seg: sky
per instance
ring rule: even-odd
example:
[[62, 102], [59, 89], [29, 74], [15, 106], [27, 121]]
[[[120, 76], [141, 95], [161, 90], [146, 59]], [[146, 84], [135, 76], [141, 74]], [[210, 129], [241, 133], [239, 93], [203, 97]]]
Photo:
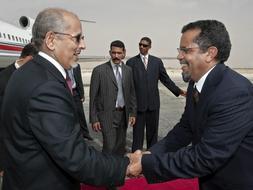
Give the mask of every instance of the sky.
[[224, 23], [229, 32], [232, 44], [232, 48], [231, 55], [227, 63], [230, 67], [237, 68], [253, 68], [252, 54], [253, 54], [253, 0], [23, 0], [1, 0], [0, 13], [0, 19], [16, 25], [18, 25], [18, 19], [23, 15], [35, 18], [38, 13], [45, 8], [52, 7], [58, 7], [67, 9], [77, 14], [80, 19], [93, 20], [97, 23], [83, 23], [83, 32], [85, 36], [86, 50], [84, 50], [83, 55], [90, 55], [107, 56], [110, 43], [114, 40], [122, 40], [126, 45], [127, 56], [135, 56], [138, 52], [138, 44], [141, 37], [147, 36], [152, 39], [152, 48], [150, 53], [156, 56], [169, 57], [176, 57], [181, 35], [181, 30], [184, 25], [197, 20], [206, 19], [215, 19]]

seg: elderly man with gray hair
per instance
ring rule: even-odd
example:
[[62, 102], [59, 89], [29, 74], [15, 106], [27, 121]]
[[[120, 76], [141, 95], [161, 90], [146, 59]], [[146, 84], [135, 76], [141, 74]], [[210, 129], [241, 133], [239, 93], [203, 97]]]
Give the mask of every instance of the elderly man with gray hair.
[[39, 13], [33, 26], [33, 41], [35, 45], [39, 50], [38, 55], [31, 61], [15, 72], [9, 82], [6, 91], [6, 95], [3, 102], [3, 119], [4, 127], [3, 131], [4, 139], [4, 144], [6, 152], [5, 159], [3, 185], [3, 190], [80, 190], [80, 182], [95, 185], [115, 186], [123, 184], [129, 162], [128, 158], [112, 156], [108, 154], [103, 154], [88, 146], [82, 137], [73, 98], [69, 87], [69, 77], [66, 71], [75, 63], [81, 50], [85, 49], [84, 39], [81, 24], [79, 18], [74, 14], [64, 9], [50, 8]]

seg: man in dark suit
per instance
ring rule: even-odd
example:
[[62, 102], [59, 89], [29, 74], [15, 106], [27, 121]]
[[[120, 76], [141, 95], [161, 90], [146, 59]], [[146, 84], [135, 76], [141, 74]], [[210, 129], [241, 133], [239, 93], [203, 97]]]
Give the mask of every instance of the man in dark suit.
[[90, 121], [94, 130], [97, 131], [102, 131], [103, 137], [103, 152], [109, 152], [121, 155], [125, 153], [126, 137], [126, 131], [129, 123], [132, 127], [135, 123], [136, 109], [136, 99], [134, 90], [134, 86], [132, 72], [131, 68], [125, 65], [122, 61], [125, 56], [125, 47], [123, 42], [116, 40], [111, 43], [109, 52], [111, 57], [111, 60], [105, 63], [94, 68], [91, 78], [90, 91]]
[[81, 73], [81, 69], [79, 64], [77, 63], [75, 64], [74, 64], [72, 68], [68, 70], [68, 74], [69, 74], [72, 84], [72, 89], [73, 97], [75, 101], [76, 108], [78, 115], [79, 122], [83, 136], [85, 139], [93, 141], [92, 140], [94, 139], [90, 136], [89, 132], [85, 115], [83, 105], [84, 100], [85, 100], [83, 83]]
[[[34, 45], [30, 44], [27, 44], [22, 50], [19, 59], [18, 59], [12, 64], [7, 67], [2, 71], [0, 73], [0, 110], [1, 110], [3, 98], [5, 91], [6, 86], [11, 76], [15, 70], [19, 68], [33, 58], [38, 52]], [[2, 160], [4, 152], [3, 151], [3, 147], [2, 129], [1, 116], [0, 119], [0, 176], [4, 175], [3, 174], [3, 167]]]
[[151, 39], [147, 37], [143, 37], [139, 43], [139, 49], [141, 53], [130, 59], [125, 63], [132, 68], [134, 80], [135, 89], [137, 100], [137, 118], [136, 123], [133, 129], [133, 138], [132, 151], [143, 148], [144, 136], [144, 130], [146, 125], [146, 133], [147, 149], [157, 142], [158, 136], [159, 114], [160, 104], [160, 100], [158, 86], [159, 79], [175, 96], [184, 95], [185, 92], [175, 85], [168, 75], [160, 58], [150, 55], [149, 51], [151, 47]]
[[38, 14], [32, 29], [33, 41], [39, 52], [32, 60], [23, 66], [14, 73], [8, 83], [3, 102], [2, 112], [4, 128], [3, 132], [4, 138], [5, 156], [3, 186], [3, 190], [9, 190], [13, 189], [20, 190], [80, 190], [80, 182], [96, 185], [119, 185], [124, 183], [127, 167], [129, 162], [128, 158], [118, 157], [107, 154], [103, 154], [88, 146], [82, 137], [75, 109], [74, 101], [69, 86], [69, 79], [65, 70], [70, 69], [72, 64], [76, 62], [80, 53], [85, 47], [81, 24], [79, 19], [75, 14], [63, 9], [53, 8], [46, 9]]
[[231, 46], [229, 35], [225, 27], [221, 22], [214, 20], [202, 20], [190, 23], [183, 27], [178, 56], [180, 62], [184, 61], [188, 62], [191, 75], [191, 80], [188, 87], [185, 110], [180, 121], [168, 134], [165, 138], [153, 146], [150, 150], [151, 154], [141, 155], [140, 151], [136, 151], [131, 157], [136, 161], [130, 168], [131, 172], [136, 174], [141, 171], [141, 166], [145, 176], [149, 183], [165, 181], [177, 178], [190, 178], [199, 177], [200, 190], [253, 190], [253, 166], [252, 162], [253, 156], [253, 86], [251, 82], [225, 65], [224, 63], [229, 57]]

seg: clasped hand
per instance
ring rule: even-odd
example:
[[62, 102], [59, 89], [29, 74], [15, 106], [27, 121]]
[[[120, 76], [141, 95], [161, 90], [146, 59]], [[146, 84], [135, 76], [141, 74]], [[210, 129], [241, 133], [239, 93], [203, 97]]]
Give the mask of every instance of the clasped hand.
[[127, 173], [125, 174], [129, 177], [139, 177], [141, 175], [142, 171], [142, 167], [141, 163], [142, 155], [145, 154], [150, 154], [152, 153], [148, 151], [144, 152], [139, 151], [141, 150], [137, 150], [133, 153], [130, 153], [126, 155], [129, 157], [130, 162], [127, 168]]

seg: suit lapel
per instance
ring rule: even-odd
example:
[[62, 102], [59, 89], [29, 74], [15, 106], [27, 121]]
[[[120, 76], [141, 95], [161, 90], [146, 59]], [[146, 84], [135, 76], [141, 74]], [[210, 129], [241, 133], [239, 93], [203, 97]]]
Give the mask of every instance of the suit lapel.
[[138, 55], [137, 55], [136, 59], [137, 57], [137, 67], [141, 70], [146, 71], [144, 64], [141, 58], [140, 54]]
[[214, 69], [210, 72], [205, 81], [200, 95], [199, 103], [202, 104], [203, 101], [207, 101], [210, 96], [212, 96], [212, 93], [214, 93], [214, 90], [218, 84], [222, 79], [223, 75], [224, 70], [225, 72], [226, 66], [224, 64], [220, 63], [221, 64], [217, 64]]
[[195, 115], [197, 115], [195, 122], [196, 122], [197, 126], [201, 126], [201, 123], [199, 122], [205, 122], [205, 117], [206, 109], [208, 108], [208, 104], [210, 101], [210, 99], [215, 91], [216, 87], [220, 81], [221, 81], [223, 76], [223, 72], [225, 71], [226, 67], [224, 64], [217, 64], [215, 68], [210, 72], [205, 81], [200, 95], [199, 97], [199, 101], [196, 106], [195, 113], [196, 111]]
[[65, 83], [65, 80], [60, 71], [50, 62], [46, 59], [39, 55], [35, 56], [33, 59], [35, 63], [36, 61], [36, 64], [39, 64], [44, 68], [50, 73], [52, 74], [53, 77], [54, 75], [54, 79], [55, 78], [60, 82]]
[[106, 68], [106, 72], [109, 77], [110, 77], [113, 82], [113, 84], [117, 86], [117, 82], [114, 74], [113, 69], [111, 65], [110, 61], [106, 63], [105, 62]]
[[123, 62], [122, 64], [122, 68], [121, 66], [122, 70], [122, 86], [123, 90], [127, 81], [126, 80], [127, 78], [126, 76], [127, 72], [126, 74], [127, 70], [126, 72], [126, 66]]

